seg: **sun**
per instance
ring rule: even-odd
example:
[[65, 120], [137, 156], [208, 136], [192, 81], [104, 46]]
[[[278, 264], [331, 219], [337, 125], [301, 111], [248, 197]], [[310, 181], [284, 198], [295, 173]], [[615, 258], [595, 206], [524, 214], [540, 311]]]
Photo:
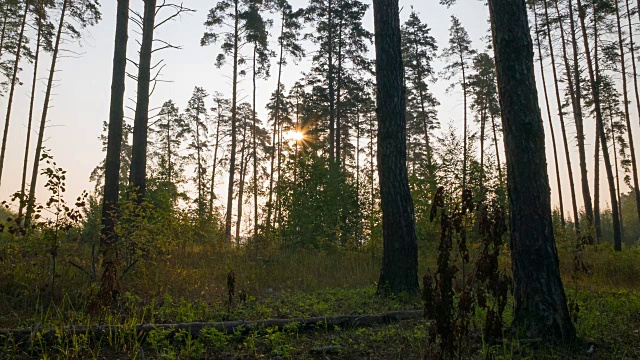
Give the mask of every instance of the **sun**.
[[305, 134], [299, 131], [288, 131], [285, 136], [287, 139], [292, 140], [297, 142], [301, 141], [305, 139]]

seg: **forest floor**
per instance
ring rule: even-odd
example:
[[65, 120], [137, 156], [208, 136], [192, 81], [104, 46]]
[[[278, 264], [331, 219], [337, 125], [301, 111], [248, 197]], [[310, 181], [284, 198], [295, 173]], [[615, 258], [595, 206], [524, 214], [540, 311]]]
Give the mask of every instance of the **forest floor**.
[[[135, 324], [148, 324], [301, 318], [340, 315], [378, 314], [393, 311], [418, 310], [423, 308], [420, 297], [379, 298], [375, 295], [380, 259], [374, 253], [359, 251], [280, 251], [258, 257], [248, 251], [194, 245], [173, 255], [138, 263], [121, 279], [122, 290], [117, 303], [108, 311], [93, 316], [88, 310], [89, 301], [97, 288], [90, 271], [81, 271], [76, 265], [90, 270], [90, 248], [70, 242], [61, 247], [54, 293], [50, 291], [50, 259], [35, 248], [0, 244], [0, 324], [0, 328], [54, 328], [58, 330], [54, 338], [44, 339], [35, 332], [30, 338], [20, 339], [0, 334], [0, 358], [125, 359], [226, 359], [249, 358], [334, 359], [437, 359], [437, 349], [429, 340], [429, 320], [417, 319], [377, 325], [332, 327], [319, 323], [317, 327], [305, 330], [295, 323], [280, 327], [261, 327], [229, 334], [212, 329], [204, 330], [197, 339], [187, 331], [155, 330], [144, 334], [136, 332]], [[483, 341], [480, 331], [472, 331], [466, 348], [459, 358], [503, 359], [640, 359], [640, 248], [630, 248], [616, 254], [607, 246], [584, 250], [580, 255], [590, 272], [574, 272], [575, 253], [560, 246], [561, 269], [569, 302], [578, 305], [576, 328], [580, 339], [571, 345], [553, 346], [511, 339], [492, 344]], [[86, 333], [67, 335], [63, 329], [70, 325], [93, 325], [98, 324], [121, 325], [123, 330], [98, 338]], [[420, 258], [421, 274], [435, 267], [435, 250], [423, 249]], [[231, 269], [235, 275], [235, 299], [230, 306], [228, 299], [227, 277]], [[477, 314], [471, 320], [477, 329], [482, 327], [482, 316]], [[510, 323], [512, 303], [505, 311], [505, 323]], [[509, 269], [506, 249], [501, 266]]]

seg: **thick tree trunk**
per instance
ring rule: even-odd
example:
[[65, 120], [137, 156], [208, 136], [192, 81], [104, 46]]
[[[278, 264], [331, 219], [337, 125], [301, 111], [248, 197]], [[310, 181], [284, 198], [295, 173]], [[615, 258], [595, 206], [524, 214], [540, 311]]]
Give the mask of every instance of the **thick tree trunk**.
[[27, 17], [29, 8], [29, 0], [26, 1], [22, 19], [16, 51], [15, 59], [10, 86], [4, 129], [0, 154], [0, 186], [1, 184], [6, 151], [6, 145], [7, 141], [14, 95], [19, 67], [24, 37], [24, 32], [27, 21]]
[[231, 149], [229, 167], [229, 175], [225, 223], [225, 237], [227, 242], [231, 242], [232, 238], [231, 229], [231, 225], [233, 206], [233, 196], [236, 160], [236, 154], [237, 136], [236, 132], [237, 124], [237, 96], [239, 49], [240, 34], [239, 21], [239, 0], [234, 0], [234, 8], [233, 59], [232, 92], [231, 145]]
[[525, 0], [489, 0], [498, 84], [504, 131], [510, 208], [512, 266], [515, 283], [514, 293], [515, 301], [514, 326], [523, 330], [527, 337], [557, 342], [569, 341], [575, 337], [575, 329], [571, 321], [559, 270], [559, 262], [553, 232], [549, 183], [546, 165], [544, 130], [538, 102], [534, 73], [533, 45], [530, 35]]
[[[25, 145], [25, 151], [22, 174], [21, 185], [21, 201], [19, 207], [19, 212], [18, 219], [22, 220], [24, 211], [26, 192], [26, 184], [28, 164], [29, 153], [31, 137], [33, 116], [34, 116], [34, 109], [36, 93], [36, 88], [38, 80], [37, 77], [39, 61], [39, 56], [41, 47], [42, 29], [42, 14], [37, 14], [38, 19], [37, 22], [37, 29], [36, 48], [34, 58], [33, 78], [32, 80], [30, 100], [28, 120], [27, 131]], [[44, 11], [42, 8], [37, 11]]]
[[544, 70], [542, 51], [538, 28], [537, 13], [534, 2], [533, 10], [534, 16], [534, 24], [536, 36], [536, 40], [539, 56], [539, 62], [546, 108], [552, 143], [554, 159], [556, 179], [558, 188], [559, 201], [560, 217], [561, 223], [564, 228], [565, 225], [565, 219], [564, 212], [562, 188], [558, 156], [557, 150], [557, 146], [551, 113], [550, 104], [546, 84], [546, 78]]
[[419, 289], [417, 273], [417, 241], [413, 202], [410, 193], [406, 163], [406, 120], [405, 116], [406, 100], [403, 82], [404, 73], [401, 49], [401, 37], [398, 0], [373, 0], [374, 13], [376, 60], [378, 135], [378, 166], [383, 218], [383, 255], [382, 268], [377, 292], [383, 294], [407, 292], [414, 293]]
[[143, 30], [137, 81], [137, 95], [132, 144], [132, 158], [129, 177], [130, 186], [136, 202], [141, 203], [144, 199], [146, 192], [146, 168], [147, 158], [149, 97], [151, 74], [151, 60], [153, 48], [153, 44], [156, 10], [156, 0], [144, 0]]
[[585, 12], [582, 6], [581, 0], [577, 0], [580, 22], [582, 31], [589, 76], [594, 102], [596, 120], [596, 124], [599, 134], [599, 138], [602, 149], [603, 159], [609, 187], [610, 196], [612, 211], [614, 238], [615, 247], [617, 251], [621, 250], [621, 231], [617, 197], [611, 161], [609, 155], [606, 136], [601, 108], [599, 91], [600, 75], [597, 52], [598, 46], [598, 29], [597, 22], [594, 18], [594, 34], [595, 42], [594, 55], [593, 64], [591, 57], [590, 50], [585, 22]]
[[64, 0], [63, 2], [53, 51], [44, 101], [35, 153], [33, 166], [26, 214], [24, 224], [27, 229], [30, 225], [32, 216], [34, 211], [35, 201], [35, 191], [37, 182], [40, 160], [44, 138], [44, 133], [46, 125], [48, 112], [50, 105], [51, 96], [58, 57], [60, 44], [69, 0]]
[[118, 0], [117, 6], [115, 44], [114, 52], [108, 132], [102, 212], [101, 247], [103, 258], [103, 270], [100, 293], [101, 300], [106, 304], [110, 302], [117, 287], [117, 260], [116, 249], [117, 235], [115, 229], [117, 218], [119, 190], [120, 163], [123, 132], [124, 106], [127, 54], [129, 9], [129, 0]]

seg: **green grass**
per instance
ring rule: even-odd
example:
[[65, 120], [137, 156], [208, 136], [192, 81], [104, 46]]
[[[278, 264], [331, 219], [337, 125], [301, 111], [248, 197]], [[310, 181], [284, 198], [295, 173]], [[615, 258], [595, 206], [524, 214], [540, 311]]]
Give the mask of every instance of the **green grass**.
[[[90, 270], [88, 246], [68, 240], [63, 243], [56, 289], [52, 293], [48, 287], [48, 257], [40, 244], [3, 241], [0, 247], [0, 327], [12, 328], [33, 326], [63, 328], [68, 325], [123, 324], [127, 330], [99, 339], [83, 334], [60, 336], [50, 342], [35, 337], [31, 343], [16, 344], [11, 338], [0, 338], [0, 358], [125, 359], [160, 359], [311, 358], [345, 358], [398, 359], [433, 358], [434, 348], [429, 343], [428, 322], [421, 320], [369, 327], [327, 328], [320, 326], [312, 331], [302, 331], [294, 324], [282, 329], [266, 328], [253, 330], [247, 334], [223, 334], [211, 329], [195, 340], [185, 332], [154, 331], [144, 338], [135, 333], [135, 324], [205, 321], [248, 320], [376, 313], [422, 308], [419, 297], [384, 299], [375, 296], [380, 261], [379, 254], [369, 252], [293, 250], [257, 255], [245, 250], [196, 245], [139, 263], [122, 279], [122, 290], [119, 303], [110, 310], [99, 315], [90, 315], [88, 301], [96, 291], [96, 284], [85, 274], [69, 264], [70, 260]], [[560, 244], [559, 249], [563, 277], [569, 300], [578, 304], [580, 309], [576, 326], [580, 340], [572, 346], [544, 346], [512, 340], [499, 345], [487, 346], [475, 330], [470, 337], [472, 354], [464, 357], [500, 359], [590, 359], [586, 352], [592, 342], [596, 346], [596, 359], [639, 359], [640, 353], [640, 249], [630, 248], [618, 254], [606, 246], [585, 250], [582, 255], [592, 273], [588, 274], [573, 272], [573, 252]], [[246, 291], [248, 300], [229, 306], [227, 300], [226, 277], [229, 269], [236, 273], [236, 292]], [[435, 251], [424, 246], [420, 261], [422, 274], [435, 264]], [[508, 270], [510, 260], [505, 249], [502, 266]], [[508, 322], [512, 308], [509, 304], [506, 316]]]

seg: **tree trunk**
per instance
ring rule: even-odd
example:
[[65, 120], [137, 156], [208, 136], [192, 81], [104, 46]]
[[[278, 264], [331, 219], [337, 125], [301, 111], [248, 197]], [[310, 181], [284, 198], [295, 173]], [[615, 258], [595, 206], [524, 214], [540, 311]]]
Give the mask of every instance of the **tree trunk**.
[[553, 148], [553, 151], [556, 174], [556, 178], [558, 189], [559, 198], [560, 218], [562, 226], [565, 227], [565, 220], [563, 202], [562, 188], [556, 142], [548, 94], [546, 86], [546, 80], [543, 63], [542, 51], [538, 28], [537, 13], [534, 2], [533, 10], [534, 16], [534, 24], [536, 36], [536, 40], [539, 56], [539, 62], [546, 108], [550, 130]]
[[20, 31], [17, 46], [14, 66], [13, 67], [12, 77], [11, 81], [6, 113], [5, 124], [2, 141], [2, 144], [0, 152], [0, 185], [1, 183], [5, 158], [7, 137], [10, 123], [13, 100], [18, 75], [21, 52], [23, 46], [24, 32], [27, 20], [29, 5], [29, 0], [26, 0], [25, 7], [21, 23]]
[[405, 116], [406, 104], [405, 89], [403, 85], [404, 72], [401, 49], [401, 36], [398, 0], [373, 0], [374, 13], [376, 60], [378, 134], [378, 164], [383, 220], [383, 258], [378, 290], [379, 294], [397, 294], [402, 292], [415, 293], [419, 288], [417, 273], [417, 241], [413, 201], [410, 193], [406, 163], [406, 120]]
[[146, 192], [146, 168], [147, 158], [149, 97], [151, 74], [151, 60], [153, 48], [156, 8], [156, 0], [144, 0], [143, 30], [137, 81], [137, 95], [133, 134], [132, 151], [132, 157], [129, 178], [130, 186], [136, 202], [141, 204], [144, 199]]
[[[634, 91], [637, 109], [640, 118], [640, 93], [638, 83], [638, 77], [636, 64], [634, 43], [633, 36], [634, 35], [631, 20], [631, 12], [629, 4], [629, 0], [626, 0], [627, 18], [629, 34], [630, 50], [630, 55], [632, 66], [632, 72], [634, 84]], [[633, 165], [636, 169], [634, 172], [634, 182], [637, 211], [637, 215], [640, 222], [640, 192], [637, 176], [637, 164], [635, 158], [635, 151], [630, 141], [632, 160]], [[628, 122], [627, 126], [631, 140], [631, 129]]]
[[247, 130], [246, 121], [243, 121], [243, 136], [241, 148], [240, 163], [239, 183], [239, 187], [237, 209], [236, 235], [236, 241], [239, 246], [240, 242], [240, 233], [242, 217], [243, 200], [245, 180], [247, 165], [247, 159], [245, 159], [245, 154], [247, 146], [246, 136]]
[[533, 47], [527, 19], [525, 0], [489, 0], [498, 84], [504, 129], [510, 209], [512, 267], [515, 281], [514, 295], [515, 301], [514, 326], [523, 330], [527, 337], [559, 342], [569, 341], [575, 337], [575, 330], [569, 314], [559, 270], [559, 263], [553, 230], [544, 138], [544, 129], [538, 102], [534, 71]]
[[231, 143], [231, 148], [229, 168], [229, 175], [225, 225], [225, 237], [227, 242], [231, 242], [231, 225], [233, 205], [233, 198], [234, 182], [236, 162], [236, 154], [237, 136], [236, 132], [237, 122], [237, 100], [238, 66], [240, 33], [239, 18], [239, 0], [234, 0], [234, 9], [233, 58], [232, 93]]
[[[343, 59], [342, 48], [343, 40], [342, 36], [344, 14], [340, 14], [340, 18], [338, 26], [338, 49], [337, 54], [338, 60], [336, 94], [336, 108], [335, 123], [336, 127], [335, 134], [336, 139], [335, 142], [335, 154], [338, 170], [341, 167], [342, 155], [341, 139], [342, 135], [341, 113], [342, 109], [342, 101], [341, 97], [343, 81]], [[341, 3], [339, 1], [338, 8], [341, 8]]]
[[599, 243], [602, 239], [600, 203], [600, 142], [599, 140], [600, 128], [596, 127], [595, 143], [594, 166], [594, 204], [593, 208], [594, 212], [594, 223], [596, 234], [596, 239]]
[[552, 70], [556, 100], [558, 108], [558, 114], [561, 127], [561, 132], [562, 136], [569, 179], [569, 185], [571, 197], [571, 201], [574, 219], [574, 226], [577, 231], [579, 228], [579, 215], [576, 198], [574, 178], [569, 147], [565, 125], [564, 114], [562, 110], [562, 101], [560, 96], [559, 81], [557, 73], [554, 49], [551, 34], [551, 30], [549, 22], [549, 15], [547, 1], [543, 0], [546, 22], [547, 38], [552, 66]]
[[[271, 220], [273, 208], [273, 188], [275, 172], [274, 171], [276, 152], [276, 135], [278, 131], [280, 112], [281, 82], [284, 54], [284, 42], [280, 39], [280, 52], [278, 66], [278, 74], [276, 94], [276, 108], [274, 114], [273, 136], [270, 169], [269, 194], [267, 204], [267, 215], [265, 231], [266, 238], [269, 238], [272, 224]], [[282, 14], [281, 37], [285, 30], [285, 9], [284, 8]]]
[[38, 177], [39, 163], [41, 155], [44, 138], [44, 132], [46, 125], [48, 112], [50, 105], [51, 96], [56, 66], [59, 53], [59, 49], [63, 30], [65, 22], [65, 17], [69, 0], [64, 0], [63, 2], [53, 51], [44, 101], [35, 153], [27, 207], [25, 219], [25, 226], [27, 229], [30, 225], [32, 216], [34, 211], [35, 201], [35, 191]]
[[504, 182], [502, 172], [502, 168], [500, 158], [500, 153], [498, 143], [497, 127], [496, 126], [495, 117], [492, 113], [491, 115], [492, 129], [493, 134], [494, 146], [496, 154], [497, 165], [498, 169], [499, 181], [502, 187], [503, 185], [504, 187]]
[[213, 213], [213, 201], [215, 197], [215, 179], [217, 168], [218, 154], [220, 134], [220, 128], [222, 120], [222, 109], [220, 104], [216, 104], [218, 105], [218, 110], [216, 128], [216, 144], [214, 148], [214, 154], [212, 168], [212, 174], [210, 191], [209, 206], [209, 212], [211, 216]]
[[614, 238], [615, 247], [617, 251], [621, 251], [621, 231], [617, 197], [612, 167], [609, 155], [601, 108], [599, 91], [600, 75], [597, 52], [598, 46], [598, 29], [597, 22], [594, 14], [594, 42], [595, 46], [593, 64], [592, 62], [585, 23], [585, 12], [582, 6], [581, 0], [577, 0], [580, 22], [582, 30], [586, 57], [587, 61], [589, 77], [591, 85], [594, 102], [596, 118], [596, 124], [598, 131], [609, 188], [612, 211]]
[[100, 297], [104, 304], [109, 304], [117, 287], [117, 257], [116, 250], [117, 235], [115, 229], [117, 218], [118, 206], [120, 165], [123, 130], [125, 84], [126, 76], [127, 50], [128, 37], [129, 0], [118, 0], [117, 6], [116, 29], [115, 38], [109, 120], [107, 150], [105, 165], [105, 176], [102, 212], [101, 247], [103, 258], [103, 271], [100, 292]]
[[335, 159], [335, 146], [334, 142], [335, 138], [335, 100], [334, 96], [335, 92], [334, 85], [333, 60], [333, 20], [333, 5], [332, 0], [328, 0], [328, 42], [328, 73], [327, 75], [329, 91], [329, 133], [330, 159], [333, 163]]
[[[558, 1], [554, 0], [555, 9], [559, 23], [562, 45], [563, 57], [568, 85], [568, 89], [571, 97], [574, 120], [577, 132], [576, 136], [578, 147], [582, 194], [588, 226], [593, 225], [593, 212], [591, 195], [589, 185], [588, 175], [586, 163], [585, 141], [581, 100], [581, 89], [579, 75], [578, 50], [575, 35], [575, 28], [574, 24], [573, 11], [570, 4], [570, 20], [571, 24], [572, 38], [574, 68], [573, 78], [571, 71], [569, 60], [567, 53], [562, 17], [559, 10]], [[548, 11], [546, 13], [546, 22], [550, 21]], [[591, 236], [588, 236], [589, 242], [593, 240]]]
[[253, 150], [253, 197], [254, 203], [253, 239], [256, 240], [258, 235], [258, 181], [257, 176], [258, 172], [257, 159], [257, 131], [256, 94], [257, 90], [256, 81], [256, 50], [257, 46], [254, 46], [253, 69], [253, 76], [252, 80], [253, 84], [252, 99], [253, 138], [253, 142], [252, 146]]
[[467, 104], [467, 95], [466, 74], [466, 70], [464, 64], [463, 54], [461, 49], [460, 56], [462, 75], [463, 102], [464, 112], [464, 120], [463, 129], [464, 133], [463, 156], [463, 161], [462, 184], [462, 190], [466, 189], [468, 154], [468, 139]]
[[[617, 196], [619, 213], [622, 219], [622, 211], [621, 200], [622, 202], [621, 193], [618, 160], [618, 153], [615, 136], [614, 127], [614, 121], [613, 123], [614, 116], [611, 109], [609, 111], [609, 119], [611, 130], [611, 138], [613, 147], [614, 163], [614, 171], [616, 183]], [[624, 235], [623, 224], [621, 222], [621, 233], [623, 237]]]
[[[619, 1], [615, 0], [616, 19], [620, 57], [621, 70], [623, 90], [624, 115], [628, 138], [631, 161], [631, 165], [633, 184], [633, 189], [636, 196], [636, 205], [638, 210], [640, 210], [640, 202], [638, 178], [638, 174], [633, 136], [630, 119], [628, 92], [628, 88], [626, 68], [625, 52], [622, 33], [622, 28], [619, 7]], [[612, 140], [614, 148], [614, 153], [615, 175], [617, 187], [618, 202], [620, 215], [619, 215], [622, 220], [621, 201], [620, 193], [621, 191], [619, 181], [618, 165], [615, 135], [612, 121], [611, 125], [612, 129]], [[620, 224], [622, 234], [622, 221], [621, 219]], [[640, 211], [637, 212], [640, 220]], [[632, 34], [629, 35], [631, 40]]]
[[[42, 29], [42, 14], [38, 13], [37, 16], [37, 29], [36, 48], [34, 58], [33, 76], [31, 90], [29, 110], [27, 132], [25, 146], [25, 151], [22, 174], [21, 187], [21, 201], [19, 207], [19, 213], [18, 217], [21, 221], [23, 216], [26, 197], [26, 183], [31, 134], [32, 124], [34, 113], [35, 98], [36, 96], [37, 75], [39, 62], [39, 56], [41, 47]], [[44, 7], [43, 9], [38, 9], [38, 11], [44, 11]]]

